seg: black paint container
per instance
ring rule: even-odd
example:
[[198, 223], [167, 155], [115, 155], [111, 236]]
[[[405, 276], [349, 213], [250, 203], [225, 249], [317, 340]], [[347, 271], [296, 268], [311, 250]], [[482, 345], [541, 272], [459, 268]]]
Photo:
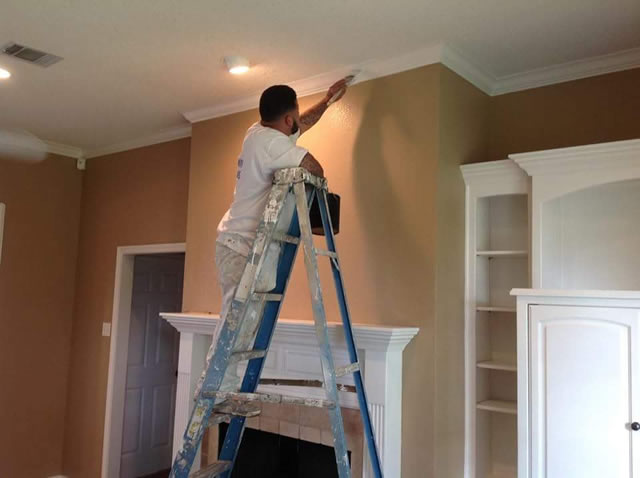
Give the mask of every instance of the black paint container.
[[[329, 213], [331, 218], [334, 234], [339, 234], [340, 206], [340, 196], [332, 193], [327, 193], [327, 201], [329, 209]], [[310, 221], [313, 234], [323, 236], [324, 234], [321, 215], [317, 197], [316, 197], [310, 208]]]

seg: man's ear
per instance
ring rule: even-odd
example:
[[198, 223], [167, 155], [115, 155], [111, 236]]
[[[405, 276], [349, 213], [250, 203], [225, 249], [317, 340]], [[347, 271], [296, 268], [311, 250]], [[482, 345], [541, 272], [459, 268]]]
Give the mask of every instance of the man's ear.
[[285, 123], [288, 127], [292, 127], [294, 123], [294, 119], [292, 115], [286, 114], [284, 118], [285, 122]]

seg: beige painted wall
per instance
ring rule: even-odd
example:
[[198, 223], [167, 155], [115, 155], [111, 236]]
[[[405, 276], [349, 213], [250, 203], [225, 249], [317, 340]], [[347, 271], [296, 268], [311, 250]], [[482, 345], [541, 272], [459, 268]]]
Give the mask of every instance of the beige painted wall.
[[514, 153], [603, 142], [640, 138], [640, 68], [498, 96], [491, 99], [490, 126], [490, 148], [487, 160], [505, 159], [509, 153]]
[[437, 185], [436, 301], [435, 350], [435, 467], [434, 476], [441, 478], [462, 477], [464, 472], [464, 407], [465, 401], [464, 378], [464, 313], [465, 195], [464, 184], [459, 166], [465, 163], [485, 160], [488, 142], [488, 129], [489, 97], [447, 68], [443, 68], [440, 92], [440, 152]]
[[74, 478], [95, 478], [100, 476], [110, 338], [100, 336], [102, 322], [111, 322], [115, 272], [116, 248], [120, 246], [161, 243], [185, 242], [190, 143], [189, 138], [88, 160], [84, 178], [77, 276], [77, 288], [72, 337], [64, 453], [64, 473]]
[[[422, 330], [405, 352], [405, 368], [403, 437], [405, 445], [403, 456], [404, 478], [428, 477], [433, 466], [434, 311], [436, 192], [440, 66], [435, 65], [353, 86], [342, 101], [330, 109], [315, 128], [302, 137], [300, 144], [309, 148], [324, 166], [331, 189], [342, 196], [341, 231], [337, 239], [353, 320], [361, 323], [420, 326]], [[219, 312], [220, 298], [215, 279], [214, 258], [215, 227], [231, 200], [235, 176], [236, 160], [245, 130], [257, 119], [256, 110], [196, 124], [193, 131], [192, 146], [184, 310]], [[282, 313], [282, 317], [311, 319], [309, 295], [302, 265], [298, 262]], [[333, 297], [328, 266], [321, 271], [327, 297]], [[329, 300], [328, 314], [331, 319], [340, 320], [334, 300]], [[301, 100], [301, 110], [318, 100], [318, 96]]]
[[41, 478], [62, 472], [62, 448], [73, 307], [82, 175], [75, 165], [75, 160], [50, 155], [45, 161], [36, 163], [13, 162], [0, 158], [0, 202], [7, 204], [2, 261], [0, 265], [0, 432], [0, 475], [8, 477]]

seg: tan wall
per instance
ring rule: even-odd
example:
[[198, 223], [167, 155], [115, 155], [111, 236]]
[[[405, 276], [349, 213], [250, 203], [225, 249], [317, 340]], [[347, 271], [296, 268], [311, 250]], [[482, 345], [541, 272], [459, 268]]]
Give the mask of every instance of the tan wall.
[[505, 159], [509, 153], [514, 153], [603, 142], [640, 138], [640, 87], [640, 68], [498, 96], [491, 99], [491, 123], [490, 148], [487, 160]]
[[115, 274], [116, 250], [118, 246], [181, 242], [185, 241], [190, 145], [190, 139], [185, 139], [89, 160], [85, 171], [77, 275], [77, 287], [72, 339], [64, 455], [64, 472], [74, 478], [95, 478], [100, 476], [110, 338], [100, 336], [102, 322], [111, 322]]
[[8, 477], [41, 478], [62, 472], [62, 449], [73, 305], [82, 176], [73, 159], [50, 156], [42, 162], [28, 164], [0, 159], [0, 202], [7, 204], [2, 259], [0, 266], [0, 414], [0, 475]]
[[463, 179], [459, 168], [461, 164], [486, 160], [488, 129], [489, 97], [447, 68], [443, 68], [440, 93], [440, 155], [437, 185], [437, 230], [435, 360], [435, 476], [441, 478], [462, 477], [464, 473], [464, 406], [465, 402], [464, 363], [465, 356], [464, 339], [464, 317], [465, 195]]
[[[438, 94], [441, 66], [436, 65], [356, 85], [343, 100], [329, 110], [318, 125], [301, 139], [300, 144], [309, 148], [324, 166], [331, 188], [342, 196], [341, 227], [338, 241], [353, 320], [361, 323], [420, 326], [422, 330], [405, 352], [405, 368], [403, 437], [405, 445], [403, 454], [404, 478], [425, 478], [433, 468], [433, 410], [434, 350], [433, 337], [435, 250], [435, 187], [438, 151]], [[196, 124], [193, 129], [184, 306], [185, 310], [219, 312], [220, 298], [215, 279], [214, 258], [215, 227], [232, 199], [237, 157], [245, 131], [258, 116], [252, 111]], [[310, 302], [303, 265], [298, 262], [283, 310], [282, 317], [311, 319]], [[327, 297], [333, 297], [328, 269], [324, 267], [322, 275]], [[334, 300], [328, 306], [330, 319], [339, 320]], [[318, 96], [301, 100], [301, 109], [318, 100]]]

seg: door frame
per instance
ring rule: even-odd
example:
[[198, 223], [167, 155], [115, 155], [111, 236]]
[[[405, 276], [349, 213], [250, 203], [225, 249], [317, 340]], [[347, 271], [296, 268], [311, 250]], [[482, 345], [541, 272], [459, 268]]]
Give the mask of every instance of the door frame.
[[135, 256], [172, 253], [186, 253], [186, 243], [167, 243], [132, 246], [122, 246], [117, 248], [115, 273], [115, 280], [111, 327], [111, 334], [104, 430], [101, 478], [118, 478], [120, 474], [120, 460], [121, 456], [128, 346], [130, 325]]

